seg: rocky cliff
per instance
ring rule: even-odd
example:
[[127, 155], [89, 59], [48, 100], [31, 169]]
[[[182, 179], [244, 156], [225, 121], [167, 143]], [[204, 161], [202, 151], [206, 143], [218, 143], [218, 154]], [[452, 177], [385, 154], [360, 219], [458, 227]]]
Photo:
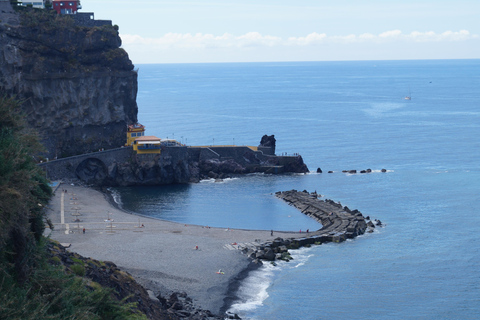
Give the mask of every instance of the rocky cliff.
[[30, 125], [39, 131], [49, 158], [85, 153], [103, 148], [119, 147], [125, 143], [126, 125], [137, 121], [137, 74], [126, 52], [122, 48], [117, 26], [90, 27], [78, 26], [70, 16], [58, 16], [51, 10], [28, 9], [17, 12], [13, 11], [9, 2], [0, 2], [0, 90], [20, 99]]

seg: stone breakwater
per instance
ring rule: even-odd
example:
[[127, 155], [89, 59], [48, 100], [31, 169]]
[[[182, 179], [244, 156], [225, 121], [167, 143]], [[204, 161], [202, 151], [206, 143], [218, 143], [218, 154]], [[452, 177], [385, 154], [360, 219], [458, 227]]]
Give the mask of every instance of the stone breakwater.
[[357, 210], [351, 210], [347, 207], [328, 199], [324, 200], [319, 200], [316, 192], [310, 194], [307, 191], [299, 192], [295, 190], [278, 192], [277, 191], [276, 196], [281, 199], [292, 205], [308, 216], [316, 220], [322, 224], [322, 228], [317, 231], [321, 233], [315, 237], [325, 237], [326, 241], [336, 242], [340, 242], [344, 241], [348, 238], [353, 238], [359, 235], [364, 234], [367, 228], [367, 224], [361, 212]]
[[375, 226], [381, 226], [380, 220], [370, 221], [370, 217], [364, 217], [360, 211], [356, 210], [351, 210], [347, 207], [328, 199], [324, 200], [318, 199], [319, 195], [315, 192], [309, 193], [306, 191], [300, 192], [296, 190], [289, 190], [291, 191], [277, 192], [276, 196], [298, 209], [305, 214], [321, 223], [323, 227], [317, 231], [301, 233], [305, 235], [285, 239], [281, 238], [277, 238], [273, 241], [264, 243], [254, 248], [243, 248], [243, 252], [253, 259], [258, 261], [263, 260], [271, 261], [278, 260], [289, 260], [291, 259], [288, 249], [297, 249], [301, 247], [307, 247], [313, 244], [320, 244], [330, 242], [342, 242], [368, 232], [373, 232]]

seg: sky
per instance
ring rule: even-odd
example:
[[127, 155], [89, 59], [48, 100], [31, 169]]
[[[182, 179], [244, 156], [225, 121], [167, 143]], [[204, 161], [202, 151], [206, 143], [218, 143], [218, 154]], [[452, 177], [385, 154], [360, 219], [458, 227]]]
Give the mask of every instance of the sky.
[[297, 0], [293, 1], [277, 0], [209, 0], [205, 1], [107, 0], [81, 0], [82, 8], [79, 12], [94, 12], [96, 19], [112, 20], [113, 24], [118, 25], [123, 47], [128, 53], [134, 64], [161, 63], [249, 62], [375, 60], [447, 59], [480, 59], [480, 0], [366, 0]]

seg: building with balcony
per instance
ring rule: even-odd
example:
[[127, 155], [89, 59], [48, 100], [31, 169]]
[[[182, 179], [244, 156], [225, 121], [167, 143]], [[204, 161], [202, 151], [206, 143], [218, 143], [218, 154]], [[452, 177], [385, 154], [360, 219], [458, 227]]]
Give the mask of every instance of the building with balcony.
[[81, 4], [79, 0], [63, 1], [65, 0], [52, 0], [53, 8], [58, 14], [76, 14], [78, 10], [82, 8]]
[[153, 136], [145, 136], [145, 126], [138, 123], [128, 126], [127, 131], [127, 141], [126, 146], [133, 146], [133, 150], [138, 154], [160, 154], [161, 150], [161, 139], [157, 137]]
[[127, 127], [127, 139], [126, 146], [132, 146], [137, 138], [140, 137], [144, 136], [145, 128], [146, 127], [138, 123], [134, 124]]
[[133, 150], [138, 154], [160, 154], [161, 152], [161, 139], [157, 137], [153, 136], [143, 136], [136, 139], [135, 140], [133, 144]]

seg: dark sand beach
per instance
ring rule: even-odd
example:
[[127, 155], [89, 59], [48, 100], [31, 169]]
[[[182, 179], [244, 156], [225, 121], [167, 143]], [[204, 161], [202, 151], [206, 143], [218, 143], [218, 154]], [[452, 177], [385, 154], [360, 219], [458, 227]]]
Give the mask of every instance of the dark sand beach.
[[[186, 292], [199, 307], [218, 313], [224, 305], [225, 298], [234, 293], [228, 292], [237, 277], [250, 266], [250, 260], [236, 248], [240, 245], [247, 245], [271, 240], [278, 236], [283, 237], [295, 235], [288, 232], [275, 232], [274, 236], [270, 236], [270, 231], [255, 231], [188, 225], [148, 218], [127, 213], [114, 207], [103, 193], [89, 188], [67, 184], [60, 184], [51, 203], [50, 218], [54, 224], [54, 229], [51, 233], [51, 238], [69, 246], [69, 250], [94, 259], [114, 262], [117, 266], [133, 275], [136, 280], [156, 295], [160, 293], [164, 295], [174, 292]], [[220, 269], [224, 273], [217, 273]]]

